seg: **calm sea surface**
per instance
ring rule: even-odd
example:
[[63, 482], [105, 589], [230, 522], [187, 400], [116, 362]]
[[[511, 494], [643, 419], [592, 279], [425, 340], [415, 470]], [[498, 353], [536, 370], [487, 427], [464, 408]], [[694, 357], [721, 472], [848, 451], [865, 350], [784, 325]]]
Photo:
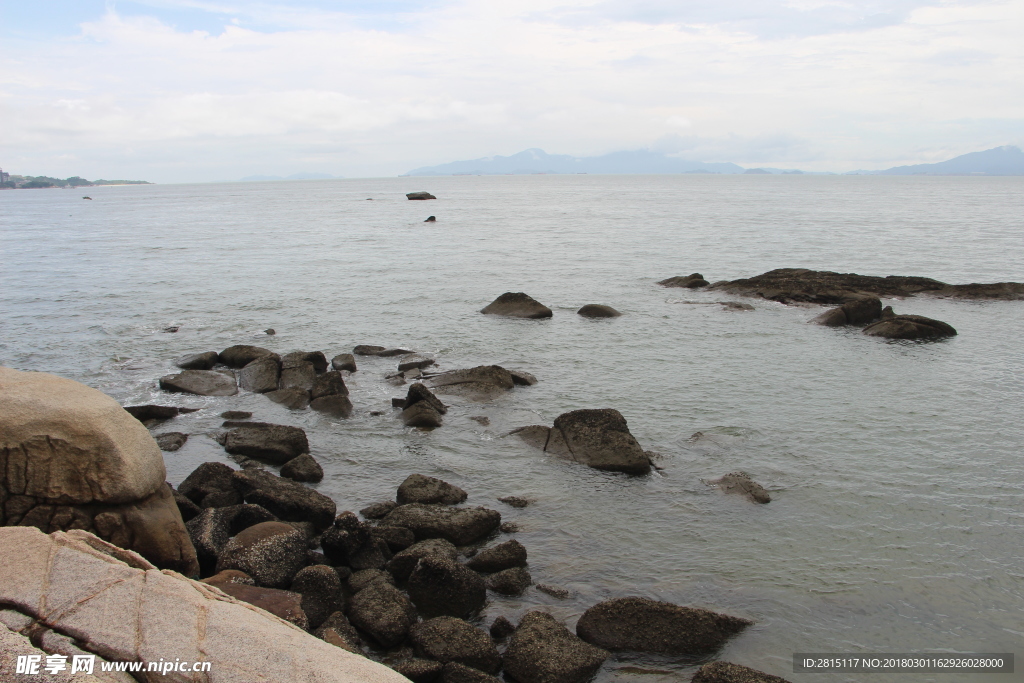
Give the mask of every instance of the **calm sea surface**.
[[[226, 409], [252, 410], [256, 419], [304, 427], [327, 476], [318, 488], [347, 510], [388, 498], [410, 472], [438, 476], [469, 491], [469, 503], [494, 507], [520, 526], [534, 580], [573, 591], [563, 602], [532, 589], [521, 599], [492, 597], [481, 623], [542, 607], [572, 626], [586, 607], [609, 597], [639, 595], [746, 616], [757, 624], [729, 643], [720, 657], [797, 681], [1022, 681], [1024, 675], [793, 674], [793, 652], [1024, 652], [1024, 302], [974, 302], [919, 298], [885, 301], [899, 312], [927, 315], [953, 324], [960, 336], [937, 343], [890, 342], [805, 323], [819, 311], [751, 299], [755, 312], [726, 312], [717, 293], [661, 288], [656, 280], [697, 271], [711, 281], [749, 276], [779, 267], [927, 276], [954, 283], [1024, 281], [1024, 179], [836, 176], [502, 176], [120, 187], [0, 192], [0, 364], [55, 373], [104, 390], [125, 405], [154, 402], [203, 408], [156, 429], [193, 434], [181, 451], [164, 455], [174, 485], [205, 460], [231, 461], [209, 436]], [[216, 398], [161, 394], [155, 383], [182, 354], [225, 348], [237, 343], [260, 344], [277, 351], [322, 350], [330, 357], [360, 344], [400, 346], [434, 354], [443, 370], [494, 363], [531, 372], [541, 381], [486, 404], [451, 403], [444, 427], [429, 433], [404, 428], [390, 410], [390, 398], [405, 393], [382, 380], [396, 360], [358, 358], [359, 371], [347, 380], [356, 410], [348, 421], [287, 409], [255, 394]], [[662, 455], [664, 471], [644, 478], [604, 473], [549, 457], [503, 435], [517, 426], [549, 423], [563, 411], [604, 407], [621, 410], [641, 445]], [[696, 662], [622, 655], [604, 665], [598, 681], [687, 681]], [[555, 310], [551, 320], [525, 321], [479, 315], [479, 309], [505, 291], [525, 291]], [[764, 507], [721, 493], [701, 481], [742, 469], [769, 489], [774, 500]], [[619, 319], [591, 321], [574, 314], [585, 303], [608, 303], [624, 313]], [[534, 503], [518, 511], [495, 501], [501, 495], [524, 495]], [[431, 190], [437, 201], [407, 202], [404, 192]], [[488, 428], [469, 418], [488, 415]]]

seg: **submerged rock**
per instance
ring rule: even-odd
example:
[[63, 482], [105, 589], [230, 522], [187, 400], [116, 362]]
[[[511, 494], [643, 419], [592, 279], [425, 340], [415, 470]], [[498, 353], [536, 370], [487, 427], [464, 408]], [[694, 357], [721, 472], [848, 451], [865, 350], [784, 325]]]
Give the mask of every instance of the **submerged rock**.
[[785, 679], [743, 666], [722, 661], [717, 661], [703, 665], [694, 675], [690, 683], [790, 683]]
[[866, 324], [881, 317], [883, 308], [880, 300], [876, 297], [865, 296], [863, 297], [855, 297], [839, 306], [823, 313], [814, 318], [811, 322], [826, 326], [838, 326]]
[[238, 394], [238, 390], [235, 378], [224, 373], [207, 370], [184, 370], [183, 372], [165, 376], [160, 378], [158, 386], [165, 391], [172, 392], [189, 393], [206, 396], [226, 396]]
[[709, 286], [709, 282], [699, 273], [694, 273], [687, 276], [675, 276], [658, 282], [657, 284], [667, 287], [679, 287], [693, 289]]
[[280, 470], [282, 478], [283, 476], [298, 482], [309, 482], [314, 483], [319, 482], [323, 479], [324, 473], [322, 468], [318, 462], [308, 453], [304, 453], [288, 461]]
[[629, 431], [625, 418], [615, 409], [583, 409], [562, 414], [556, 419], [552, 428], [536, 425], [520, 428], [511, 432], [528, 444], [557, 456], [566, 457], [596, 469], [625, 472], [632, 474], [647, 474], [651, 469], [650, 459]]
[[471, 368], [454, 370], [435, 375], [428, 380], [428, 386], [438, 393], [463, 396], [478, 401], [490, 400], [513, 389], [516, 383], [514, 376], [502, 366], [492, 365]]
[[893, 315], [867, 326], [863, 331], [863, 334], [891, 339], [902, 339], [906, 340], [938, 338], [956, 336], [957, 332], [953, 327], [944, 322], [918, 315]]
[[161, 451], [172, 452], [179, 450], [187, 441], [189, 435], [179, 432], [169, 432], [157, 435], [156, 434], [155, 439]]
[[540, 611], [531, 611], [524, 616], [510, 639], [504, 655], [504, 670], [519, 683], [585, 683], [590, 680], [609, 656], [608, 652], [583, 641], [548, 614]]
[[500, 594], [510, 596], [520, 596], [532, 583], [532, 578], [528, 570], [523, 567], [512, 567], [490, 575], [484, 580], [487, 589]]
[[473, 626], [461, 619], [449, 616], [440, 616], [412, 626], [409, 635], [418, 656], [444, 663], [455, 662], [489, 673], [496, 673], [501, 665], [501, 659], [493, 642], [487, 633]]
[[471, 508], [456, 508], [413, 503], [399, 506], [382, 520], [383, 524], [408, 528], [413, 532], [418, 540], [433, 538], [443, 538], [457, 545], [468, 545], [485, 537], [494, 531], [501, 523], [501, 515], [496, 511], [481, 507]]
[[309, 451], [309, 445], [305, 432], [301, 428], [260, 422], [250, 422], [241, 424], [228, 432], [224, 446], [228, 453], [250, 457], [273, 464], [281, 465]]
[[541, 304], [528, 295], [522, 292], [515, 293], [511, 292], [505, 292], [479, 312], [484, 314], [533, 319], [549, 318], [553, 315], [551, 309]]
[[197, 412], [200, 409], [194, 408], [188, 408], [173, 406], [168, 406], [148, 405], [130, 406], [123, 407], [126, 411], [142, 423], [147, 423], [151, 421], [164, 421], [185, 413]]
[[436, 197], [428, 192], [425, 191], [415, 192], [405, 194], [409, 200], [427, 200], [436, 199]]
[[411, 385], [404, 401], [401, 405], [402, 409], [400, 417], [405, 425], [430, 429], [440, 427], [443, 422], [442, 415], [447, 412], [447, 407], [423, 384], [418, 382]]
[[723, 492], [743, 495], [753, 502], [763, 504], [769, 503], [771, 498], [768, 492], [759, 484], [755, 482], [744, 472], [732, 472], [717, 480], [713, 480], [707, 483], [719, 487]]
[[287, 408], [293, 410], [302, 410], [310, 406], [310, 396], [309, 391], [295, 387], [281, 389], [263, 394], [268, 398], [274, 402], [283, 405]]
[[192, 369], [197, 370], [209, 370], [218, 362], [219, 356], [217, 352], [211, 351], [207, 352], [186, 355], [179, 358], [175, 361], [175, 365], [182, 369], [188, 370]]
[[418, 474], [412, 474], [404, 480], [397, 490], [397, 502], [401, 504], [414, 503], [455, 505], [465, 501], [469, 495], [464, 490], [439, 479]]
[[514, 567], [522, 567], [527, 565], [527, 549], [518, 541], [513, 539], [481, 551], [468, 560], [466, 564], [471, 569], [486, 573], [497, 572]]
[[578, 315], [590, 318], [605, 318], [618, 317], [622, 315], [620, 312], [610, 306], [597, 304], [588, 304], [580, 308], [577, 312]]

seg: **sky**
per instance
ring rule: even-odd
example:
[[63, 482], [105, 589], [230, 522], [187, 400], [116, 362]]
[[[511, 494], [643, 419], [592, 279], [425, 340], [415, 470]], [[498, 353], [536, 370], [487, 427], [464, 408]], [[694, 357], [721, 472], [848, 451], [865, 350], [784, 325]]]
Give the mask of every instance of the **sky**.
[[841, 172], [940, 161], [965, 153], [1024, 141], [1024, 3], [1019, 0], [377, 0], [263, 0], [0, 0], [0, 167], [13, 174], [180, 182], [230, 180], [250, 175], [317, 172], [349, 177], [395, 176], [417, 167], [539, 148], [551, 153], [590, 156], [621, 150], [650, 149], [692, 160]]

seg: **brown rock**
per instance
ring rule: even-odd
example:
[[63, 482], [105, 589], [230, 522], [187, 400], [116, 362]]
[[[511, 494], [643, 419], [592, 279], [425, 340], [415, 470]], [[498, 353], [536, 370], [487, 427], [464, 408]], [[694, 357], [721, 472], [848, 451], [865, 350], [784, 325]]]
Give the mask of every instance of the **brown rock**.
[[340, 354], [331, 359], [331, 364], [334, 369], [340, 371], [347, 371], [353, 373], [357, 371], [357, 367], [353, 354], [345, 353], [347, 354]]
[[863, 330], [863, 334], [891, 339], [901, 339], [906, 340], [939, 338], [957, 335], [957, 331], [951, 326], [944, 322], [917, 315], [894, 315], [869, 325]]
[[258, 422], [242, 423], [228, 433], [224, 446], [228, 453], [250, 457], [273, 464], [281, 465], [309, 451], [309, 444], [303, 429], [296, 427]]
[[676, 276], [658, 282], [658, 284], [667, 287], [680, 287], [694, 289], [708, 286], [709, 282], [699, 273], [694, 273], [687, 276]]
[[228, 542], [221, 552], [217, 564], [217, 571], [236, 569], [252, 577], [258, 586], [277, 588], [288, 587], [297, 573], [305, 565], [308, 540], [304, 534], [290, 525], [279, 522], [264, 522], [245, 529]]
[[310, 406], [310, 395], [307, 390], [295, 387], [291, 387], [266, 393], [265, 396], [276, 403], [283, 405], [289, 409], [294, 410], [302, 410]]
[[496, 673], [501, 665], [501, 659], [493, 642], [487, 633], [458, 618], [447, 616], [440, 616], [412, 626], [409, 634], [418, 656], [444, 663], [456, 662], [489, 673]]
[[457, 545], [468, 545], [485, 537], [494, 531], [501, 523], [501, 515], [496, 511], [481, 507], [471, 508], [455, 508], [413, 503], [400, 506], [387, 515], [381, 522], [388, 525], [404, 527], [412, 530], [418, 540], [430, 538], [443, 538]]
[[323, 469], [317, 461], [308, 453], [304, 453], [288, 461], [280, 470], [282, 476], [300, 482], [318, 482], [322, 480], [324, 475]]
[[722, 661], [718, 661], [703, 665], [694, 675], [691, 683], [789, 683], [786, 679], [761, 672], [751, 668]]
[[280, 357], [275, 353], [265, 348], [249, 345], [236, 345], [224, 349], [219, 355], [219, 362], [233, 368], [242, 368], [257, 359], [269, 357], [279, 361]]
[[541, 304], [527, 294], [520, 292], [516, 293], [506, 292], [482, 309], [480, 313], [511, 317], [537, 319], [553, 317], [551, 309]]
[[507, 674], [521, 683], [585, 683], [591, 679], [609, 655], [607, 651], [589, 644], [577, 637], [550, 615], [539, 611], [531, 611], [524, 616], [516, 630], [512, 635], [504, 655], [504, 667]]
[[425, 617], [446, 615], [462, 618], [477, 612], [482, 608], [486, 600], [486, 591], [484, 580], [477, 573], [454, 561], [439, 555], [429, 555], [419, 560], [408, 579], [408, 593], [419, 612]]
[[412, 474], [407, 477], [398, 488], [396, 500], [400, 504], [414, 503], [455, 505], [465, 501], [469, 495], [464, 490], [439, 479], [418, 474]]
[[522, 567], [527, 565], [527, 549], [518, 541], [513, 539], [486, 549], [475, 555], [466, 562], [467, 566], [473, 570], [487, 573], [500, 571], [514, 567]]
[[743, 495], [753, 502], [762, 504], [766, 504], [770, 502], [771, 498], [768, 492], [760, 485], [750, 479], [749, 475], [743, 472], [732, 472], [719, 479], [708, 482], [710, 484], [716, 486], [726, 493], [733, 493]]
[[181, 357], [175, 361], [175, 365], [182, 369], [209, 370], [219, 361], [218, 352], [208, 352], [192, 354]]
[[185, 370], [180, 373], [165, 376], [160, 378], [159, 383], [161, 389], [170, 392], [189, 393], [206, 396], [226, 396], [238, 394], [237, 384], [234, 377], [220, 372], [204, 370]]
[[410, 627], [417, 619], [416, 611], [411, 602], [396, 588], [383, 581], [375, 581], [353, 597], [348, 615], [351, 623], [368, 634], [383, 647], [392, 647], [400, 643], [405, 639]]
[[179, 432], [169, 432], [157, 435], [156, 434], [155, 439], [161, 451], [172, 452], [179, 450], [186, 442], [188, 438], [187, 434]]
[[606, 318], [619, 317], [623, 314], [610, 306], [597, 304], [588, 304], [580, 308], [577, 312], [578, 315], [589, 318]]

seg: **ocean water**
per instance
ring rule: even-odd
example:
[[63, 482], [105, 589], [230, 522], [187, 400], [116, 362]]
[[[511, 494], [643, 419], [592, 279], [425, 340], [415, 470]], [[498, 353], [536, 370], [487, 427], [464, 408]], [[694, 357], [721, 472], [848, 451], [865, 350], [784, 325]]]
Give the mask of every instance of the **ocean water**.
[[[256, 419], [304, 427], [327, 476], [317, 487], [346, 510], [393, 497], [397, 485], [413, 471], [442, 478], [469, 491], [468, 504], [493, 507], [520, 526], [534, 581], [570, 589], [568, 601], [531, 590], [521, 598], [492, 597], [479, 623], [540, 607], [571, 626], [588, 606], [612, 596], [641, 595], [748, 617], [756, 624], [731, 641], [717, 657], [798, 681], [1024, 681], [1024, 675], [794, 674], [793, 652], [1024, 652], [1024, 353], [1024, 302], [969, 302], [922, 297], [884, 301], [900, 312], [936, 317], [957, 327], [960, 336], [934, 343], [891, 342], [805, 323], [821, 310], [750, 299], [754, 312], [725, 311], [720, 293], [661, 288], [656, 280], [697, 271], [711, 281], [749, 276], [779, 267], [926, 276], [954, 283], [1024, 281], [1024, 179], [837, 176], [578, 176], [420, 178], [118, 187], [59, 190], [0, 191], [0, 364], [67, 376], [109, 393], [125, 405], [154, 402], [202, 408], [155, 429], [192, 434], [182, 450], [164, 455], [174, 485], [205, 460], [232, 462], [211, 437], [225, 409], [252, 410]], [[444, 398], [451, 408], [443, 427], [430, 433], [404, 428], [390, 410], [390, 398], [405, 392], [384, 382], [396, 359], [358, 358], [359, 370], [347, 380], [356, 412], [347, 420], [288, 410], [257, 394], [218, 398], [162, 394], [155, 383], [181, 355], [239, 343], [260, 344], [276, 351], [323, 350], [329, 358], [358, 344], [400, 346], [435, 355], [442, 370], [494, 363], [531, 372], [541, 381], [484, 404]], [[553, 458], [502, 435], [523, 424], [549, 424], [565, 410], [603, 407], [621, 410], [641, 445], [660, 454], [662, 471], [641, 478], [605, 473]], [[621, 654], [606, 663], [596, 681], [687, 681], [701, 661]], [[555, 310], [551, 320], [518, 320], [479, 315], [478, 310], [504, 291], [524, 291]], [[755, 505], [703, 483], [733, 470], [745, 470], [772, 493], [770, 505]], [[625, 314], [615, 320], [585, 320], [574, 313], [585, 303], [608, 303]], [[519, 511], [496, 501], [502, 495], [526, 496], [532, 505]], [[431, 190], [437, 201], [406, 201], [404, 192]]]

